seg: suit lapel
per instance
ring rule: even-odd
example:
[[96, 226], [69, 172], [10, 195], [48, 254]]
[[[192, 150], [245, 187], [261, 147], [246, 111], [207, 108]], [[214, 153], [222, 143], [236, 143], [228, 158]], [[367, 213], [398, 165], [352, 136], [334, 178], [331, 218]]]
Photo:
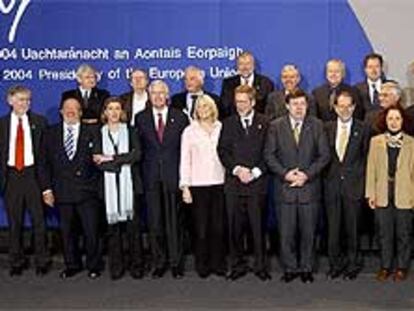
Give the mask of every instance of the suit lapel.
[[298, 145], [296, 143], [293, 132], [293, 129], [291, 125], [289, 115], [286, 115], [284, 118], [284, 122], [282, 123], [287, 136], [288, 137], [290, 138], [288, 140], [291, 144], [291, 148], [296, 149], [298, 148]]
[[343, 161], [344, 163], [348, 160], [347, 159], [353, 150], [355, 149], [356, 143], [359, 139], [360, 134], [361, 135], [360, 130], [361, 132], [360, 126], [353, 120], [350, 132], [347, 146], [345, 152]]

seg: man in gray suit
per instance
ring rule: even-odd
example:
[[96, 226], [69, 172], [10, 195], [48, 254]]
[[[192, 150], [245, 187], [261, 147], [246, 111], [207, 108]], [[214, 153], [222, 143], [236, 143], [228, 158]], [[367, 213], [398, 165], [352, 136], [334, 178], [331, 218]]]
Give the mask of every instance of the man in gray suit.
[[[276, 89], [268, 95], [267, 99], [267, 103], [265, 109], [265, 115], [271, 120], [288, 114], [288, 110], [287, 106], [286, 97], [291, 93], [299, 89], [299, 85], [301, 81], [301, 75], [299, 69], [296, 65], [292, 64], [286, 64], [282, 69], [280, 75], [280, 79], [283, 87], [280, 91]], [[311, 96], [307, 93], [308, 109], [308, 114], [316, 116], [317, 112], [315, 104]]]
[[[321, 197], [320, 180], [321, 171], [326, 166], [330, 159], [330, 151], [325, 131], [321, 121], [312, 116], [307, 116], [308, 105], [305, 94], [300, 88], [287, 96], [289, 114], [271, 122], [269, 129], [264, 151], [265, 160], [270, 171], [274, 176], [275, 192], [278, 209], [281, 253], [281, 257], [285, 272], [281, 280], [287, 283], [300, 276], [303, 283], [312, 283], [314, 279], [312, 273], [314, 250], [314, 238], [317, 220], [319, 203]], [[296, 235], [298, 231], [299, 243], [300, 249], [296, 244]], [[299, 248], [299, 255], [295, 250]], [[298, 263], [298, 254], [301, 259]]]

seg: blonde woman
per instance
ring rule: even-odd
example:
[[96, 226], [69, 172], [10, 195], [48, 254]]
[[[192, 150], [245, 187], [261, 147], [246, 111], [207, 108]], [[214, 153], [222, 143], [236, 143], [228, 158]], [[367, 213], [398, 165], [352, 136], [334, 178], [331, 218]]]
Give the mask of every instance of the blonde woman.
[[212, 98], [208, 95], [202, 95], [197, 98], [194, 115], [194, 120], [184, 131], [182, 136], [180, 170], [180, 187], [182, 191], [183, 201], [188, 204], [192, 204], [193, 231], [195, 236], [195, 254], [196, 270], [201, 278], [207, 278], [211, 273], [221, 276], [225, 276], [226, 271], [224, 253], [225, 248], [224, 229], [224, 216], [225, 218], [223, 188], [225, 172], [217, 153], [217, 147], [222, 125], [218, 118], [217, 106]]
[[377, 223], [380, 246], [381, 267], [377, 274], [377, 280], [384, 281], [391, 277], [393, 265], [395, 266], [394, 281], [401, 281], [407, 278], [407, 270], [410, 262], [411, 250], [412, 209], [414, 204], [414, 139], [406, 134], [405, 129], [409, 124], [403, 108], [398, 105], [384, 109], [379, 116], [378, 128], [383, 133], [371, 139], [367, 165], [366, 194], [370, 207], [374, 210]]

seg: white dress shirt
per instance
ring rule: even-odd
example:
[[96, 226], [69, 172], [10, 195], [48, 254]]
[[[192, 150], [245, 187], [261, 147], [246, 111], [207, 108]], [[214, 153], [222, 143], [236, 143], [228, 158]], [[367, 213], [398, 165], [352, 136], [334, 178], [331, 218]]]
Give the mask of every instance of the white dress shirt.
[[374, 97], [374, 90], [373, 85], [375, 85], [375, 87], [378, 93], [379, 94], [381, 90], [382, 83], [381, 79], [378, 79], [378, 80], [374, 82], [369, 79], [367, 79], [367, 82], [369, 91], [369, 95], [371, 103], [373, 103]]
[[147, 92], [143, 92], [142, 94], [138, 94], [134, 92], [132, 100], [132, 111], [131, 126], [134, 126], [135, 124], [135, 115], [142, 111], [146, 108], [146, 104], [148, 100], [148, 96]]
[[167, 123], [168, 109], [168, 107], [166, 106], [160, 110], [157, 109], [153, 107], [152, 109], [154, 120], [155, 125], [155, 129], [158, 130], [158, 124], [159, 114], [161, 113], [164, 126], [165, 127]]
[[[24, 163], [25, 167], [34, 165], [34, 161], [33, 146], [32, 141], [31, 128], [27, 114], [23, 114], [25, 115], [21, 116], [23, 129], [24, 133]], [[10, 121], [9, 152], [8, 163], [7, 161], [8, 166], [15, 167], [16, 147], [16, 143], [17, 129], [19, 121], [19, 117], [12, 111]]]
[[[248, 86], [253, 87], [254, 81], [254, 73], [252, 73], [247, 79], [247, 85], [250, 85]], [[246, 84], [245, 80], [246, 80], [244, 77], [240, 76], [240, 85], [244, 85]]]

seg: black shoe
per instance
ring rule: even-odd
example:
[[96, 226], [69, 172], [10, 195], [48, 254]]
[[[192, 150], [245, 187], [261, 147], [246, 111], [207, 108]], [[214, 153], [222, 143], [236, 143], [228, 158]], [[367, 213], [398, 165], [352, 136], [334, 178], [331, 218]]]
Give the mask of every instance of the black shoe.
[[101, 275], [101, 273], [97, 270], [90, 270], [88, 273], [88, 277], [93, 280], [98, 279]]
[[42, 277], [46, 275], [49, 271], [48, 267], [44, 266], [42, 267], [37, 267], [35, 271], [36, 276]]
[[166, 272], [166, 268], [164, 267], [162, 268], [157, 268], [153, 271], [152, 276], [153, 280], [154, 279], [162, 278]]
[[345, 271], [343, 277], [344, 280], [350, 281], [355, 280], [358, 276], [360, 271], [358, 270], [360, 269], [355, 269], [353, 270]]
[[330, 280], [333, 280], [339, 278], [342, 274], [342, 270], [338, 269], [335, 269], [333, 268], [329, 270], [327, 274], [327, 278]]
[[245, 270], [233, 270], [235, 271], [231, 271], [229, 275], [227, 277], [228, 280], [235, 281], [243, 277], [247, 274], [247, 271]]
[[301, 279], [303, 283], [308, 284], [312, 283], [314, 282], [314, 278], [312, 273], [310, 272], [305, 272], [301, 273]]
[[12, 277], [19, 276], [21, 276], [23, 271], [23, 267], [11, 267], [9, 271], [9, 275]]
[[261, 281], [265, 281], [273, 279], [272, 278], [271, 276], [267, 271], [263, 270], [255, 273], [256, 277], [258, 277]]
[[114, 271], [110, 272], [110, 276], [111, 280], [117, 280], [121, 279], [124, 275], [124, 270], [120, 270], [118, 271]]
[[172, 277], [175, 279], [182, 279], [184, 277], [184, 273], [182, 269], [178, 267], [172, 267], [171, 270]]
[[137, 270], [131, 270], [130, 272], [130, 276], [134, 279], [142, 279], [144, 276], [144, 271], [141, 269]]
[[291, 282], [298, 277], [298, 274], [293, 272], [285, 272], [281, 278], [281, 282], [282, 281], [286, 283], [290, 283]]
[[223, 277], [225, 278], [227, 274], [227, 271], [224, 269], [218, 269], [216, 270], [212, 273], [219, 277]]
[[70, 278], [74, 276], [80, 272], [82, 270], [80, 269], [75, 269], [69, 268], [64, 270], [59, 274], [60, 278], [65, 279]]
[[205, 271], [199, 271], [197, 272], [198, 276], [202, 279], [205, 279], [209, 277], [210, 276], [210, 272], [207, 270], [203, 270]]

